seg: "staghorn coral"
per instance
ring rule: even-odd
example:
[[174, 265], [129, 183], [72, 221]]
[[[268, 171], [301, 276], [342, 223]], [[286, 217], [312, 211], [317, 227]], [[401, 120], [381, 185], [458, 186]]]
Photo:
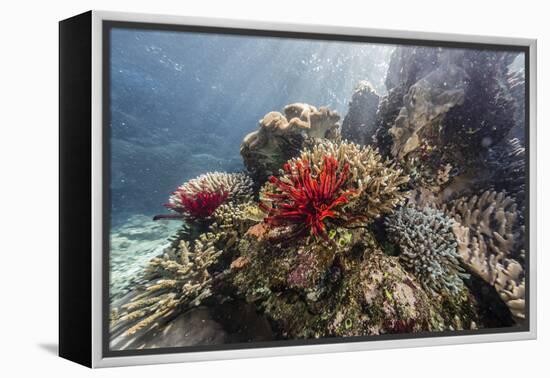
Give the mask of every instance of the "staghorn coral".
[[434, 293], [455, 295], [464, 290], [463, 278], [468, 278], [460, 264], [460, 256], [457, 250], [457, 240], [452, 228], [454, 222], [440, 211], [426, 207], [422, 209], [417, 209], [413, 207], [402, 207], [390, 216], [386, 221], [389, 240], [400, 247], [400, 260], [417, 278], [428, 292]]
[[263, 198], [270, 200], [271, 207], [261, 201], [260, 206], [269, 214], [264, 221], [269, 225], [275, 227], [290, 227], [290, 232], [285, 236], [289, 238], [310, 235], [315, 237], [322, 236], [327, 239], [326, 227], [328, 222], [338, 222], [342, 224], [347, 224], [354, 219], [348, 219], [345, 212], [341, 211], [341, 207], [347, 203], [354, 192], [342, 190], [342, 186], [346, 180], [349, 170], [349, 164], [344, 164], [341, 170], [338, 170], [339, 162], [332, 156], [325, 156], [320, 171], [316, 175], [312, 175], [310, 162], [306, 160], [295, 160], [292, 165], [287, 162], [284, 166], [285, 175], [280, 179], [272, 176], [269, 181], [276, 188], [275, 192], [264, 191]]
[[324, 140], [305, 149], [298, 158], [293, 159], [289, 162], [292, 166], [301, 160], [310, 161], [313, 174], [321, 172], [325, 156], [333, 156], [339, 163], [338, 169], [342, 170], [345, 165], [349, 165], [349, 173], [343, 185], [343, 189], [355, 191], [355, 195], [350, 199], [350, 203], [347, 207], [350, 214], [370, 221], [382, 215], [390, 212], [405, 199], [405, 193], [403, 189], [409, 178], [389, 160], [384, 160], [380, 155], [377, 150], [369, 146], [363, 147], [353, 143], [345, 142], [335, 142]]
[[453, 229], [459, 243], [459, 252], [467, 266], [485, 281], [494, 287], [501, 298], [508, 306], [513, 316], [517, 319], [525, 319], [525, 272], [522, 263], [524, 259], [524, 233], [523, 228], [518, 221], [517, 207], [513, 199], [502, 192], [486, 191], [479, 196], [465, 197], [456, 200], [447, 205], [446, 212], [455, 218], [457, 222]]
[[182, 240], [177, 249], [171, 248], [165, 251], [164, 255], [151, 260], [144, 273], [144, 278], [147, 282], [143, 290], [133, 297], [129, 303], [123, 305], [119, 311], [116, 319], [112, 319], [111, 330], [112, 335], [132, 336], [138, 332], [146, 333], [157, 328], [183, 311], [193, 306], [198, 306], [203, 300], [211, 295], [212, 276], [207, 269], [216, 262], [221, 253], [206, 236], [201, 240], [197, 240], [192, 248], [188, 242]]
[[324, 107], [318, 109], [310, 104], [295, 103], [284, 107], [284, 114], [277, 112], [271, 112], [265, 115], [259, 122], [259, 129], [245, 136], [241, 145], [240, 152], [245, 166], [254, 179], [261, 183], [265, 182], [269, 176], [274, 174], [287, 160], [299, 154], [305, 140], [309, 138], [334, 138], [338, 135], [340, 115]]
[[253, 183], [249, 176], [243, 173], [231, 173], [209, 172], [188, 181], [182, 185], [170, 196], [169, 201], [165, 206], [169, 209], [174, 211], [175, 214], [154, 216], [154, 220], [162, 219], [185, 218], [192, 220], [203, 220], [209, 218], [213, 213], [222, 203], [229, 202], [239, 203], [248, 201], [252, 198], [253, 192]]
[[232, 260], [236, 257], [236, 244], [252, 224], [257, 223], [258, 211], [256, 205], [250, 202], [236, 204], [228, 203], [219, 206], [212, 214], [212, 221], [208, 231], [202, 234], [192, 243], [186, 240], [172, 240], [172, 246], [164, 250], [164, 254], [151, 260], [139, 280], [143, 289], [136, 291], [130, 301], [116, 310], [117, 316], [112, 319], [111, 331], [119, 343], [121, 338], [128, 338], [135, 334], [139, 333], [134, 339], [157, 330], [164, 324], [188, 309], [199, 306], [212, 295], [214, 281], [221, 281]]

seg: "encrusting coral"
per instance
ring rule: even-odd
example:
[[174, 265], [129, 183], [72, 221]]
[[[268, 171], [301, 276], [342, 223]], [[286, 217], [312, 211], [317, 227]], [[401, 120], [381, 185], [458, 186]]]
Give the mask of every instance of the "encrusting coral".
[[426, 207], [422, 209], [407, 206], [401, 208], [391, 215], [386, 221], [389, 240], [400, 247], [400, 259], [403, 263], [417, 278], [427, 291], [434, 293], [456, 295], [464, 289], [463, 278], [468, 278], [460, 264], [460, 256], [457, 250], [457, 240], [453, 230], [454, 221], [446, 216], [443, 212]]
[[384, 214], [389, 212], [405, 198], [403, 187], [408, 181], [407, 177], [389, 161], [383, 161], [377, 151], [368, 146], [362, 147], [352, 143], [323, 141], [303, 150], [300, 156], [290, 160], [284, 165], [284, 169], [279, 177], [272, 176], [269, 183], [265, 185], [261, 193], [262, 207], [268, 214], [265, 222], [274, 227], [291, 228], [286, 232], [288, 237], [309, 235], [326, 237], [327, 226], [336, 227], [345, 227], [354, 224], [366, 224]]
[[403, 97], [403, 105], [395, 121], [395, 125], [388, 130], [393, 140], [392, 153], [397, 159], [401, 159], [421, 145], [421, 135], [425, 128], [433, 129], [439, 126], [445, 114], [455, 106], [462, 104], [464, 100], [464, 84], [465, 73], [463, 69], [453, 64], [442, 66], [430, 73], [410, 87], [409, 91]]
[[457, 237], [459, 247], [458, 251], [469, 268], [485, 281], [494, 287], [501, 298], [508, 306], [513, 316], [519, 319], [525, 319], [525, 272], [521, 262], [524, 258], [524, 232], [518, 221], [517, 207], [513, 199], [502, 192], [487, 191], [479, 196], [458, 199], [447, 205], [446, 212], [456, 220], [457, 224], [453, 229]]
[[169, 202], [164, 206], [176, 213], [175, 214], [163, 215], [158, 215], [154, 217], [155, 220], [162, 219], [185, 218], [191, 220], [200, 220], [209, 218], [220, 205], [227, 202], [239, 203], [248, 201], [252, 198], [253, 192], [253, 183], [249, 176], [243, 173], [232, 173], [210, 172], [199, 176], [186, 182], [170, 195]]
[[265, 115], [259, 122], [259, 129], [245, 136], [241, 145], [240, 152], [245, 166], [254, 179], [261, 183], [265, 182], [269, 176], [275, 174], [284, 163], [291, 158], [298, 155], [303, 146], [304, 141], [309, 138], [326, 138], [333, 139], [338, 135], [340, 116], [335, 112], [325, 107], [317, 108], [311, 105], [298, 103], [285, 106], [283, 113], [271, 112]]

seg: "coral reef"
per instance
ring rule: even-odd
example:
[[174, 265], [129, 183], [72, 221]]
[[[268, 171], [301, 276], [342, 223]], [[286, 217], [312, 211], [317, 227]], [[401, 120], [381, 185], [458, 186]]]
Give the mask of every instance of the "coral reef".
[[508, 306], [513, 316], [519, 319], [525, 319], [525, 273], [522, 262], [524, 258], [524, 234], [523, 227], [518, 221], [517, 207], [513, 199], [501, 192], [487, 191], [479, 196], [458, 199], [447, 205], [446, 212], [455, 218], [458, 223], [453, 229], [458, 241], [458, 250], [464, 261], [471, 270], [496, 289], [501, 298]]
[[[453, 64], [447, 64], [437, 68], [411, 86], [403, 98], [403, 106], [389, 131], [393, 141], [391, 151], [392, 155], [401, 160], [409, 153], [421, 146], [421, 133], [434, 130], [439, 127], [444, 115], [452, 108], [463, 103], [464, 99], [464, 82], [466, 74], [463, 69]], [[424, 128], [430, 129], [424, 132]]]
[[326, 138], [333, 139], [338, 135], [340, 115], [324, 107], [318, 109], [312, 105], [297, 103], [285, 106], [283, 113], [277, 112], [271, 112], [265, 115], [259, 122], [259, 129], [245, 136], [241, 145], [240, 152], [245, 166], [252, 177], [258, 182], [262, 183], [266, 181], [268, 177], [276, 173], [285, 162], [298, 154], [307, 138]]
[[[526, 314], [527, 245], [525, 231], [526, 184], [524, 72], [509, 73], [509, 65], [519, 55], [500, 51], [401, 46], [393, 51], [386, 78], [387, 95], [380, 97], [368, 82], [360, 82], [354, 90], [341, 131], [337, 112], [303, 103], [288, 104], [282, 112], [270, 112], [261, 119], [257, 130], [245, 136], [240, 151], [247, 173], [206, 173], [179, 186], [165, 205], [173, 214], [154, 217], [183, 219], [180, 230], [166, 237], [166, 242], [142, 255], [151, 261], [140, 260], [140, 274], [133, 270], [132, 289], [119, 290], [111, 317], [111, 345], [121, 349], [192, 344], [173, 327], [190, 332], [201, 316], [214, 333], [195, 331], [195, 342], [206, 344], [237, 341], [354, 336], [493, 328], [523, 324]], [[118, 248], [131, 239], [129, 231], [113, 233], [112, 245]], [[248, 322], [258, 329], [258, 336], [246, 332]]]
[[514, 124], [509, 133], [508, 137], [513, 138], [517, 138], [521, 144], [525, 144], [526, 131], [525, 126], [526, 119], [525, 106], [525, 69], [520, 69], [520, 70], [512, 72], [508, 74], [508, 85], [510, 89], [510, 95], [514, 100], [516, 107], [514, 115]]
[[512, 53], [474, 50], [465, 50], [457, 61], [466, 73], [464, 85], [464, 101], [448, 111], [443, 122], [441, 133], [442, 143], [449, 146], [447, 153], [458, 161], [463, 161], [463, 165], [473, 164], [477, 161], [477, 157], [481, 155], [490, 147], [495, 145], [505, 138], [515, 123], [516, 104], [512, 96], [508, 78], [508, 67], [517, 55]]
[[171, 197], [171, 203], [166, 204], [166, 207], [173, 210], [178, 213], [185, 214], [188, 218], [197, 220], [198, 219], [202, 219], [210, 217], [215, 210], [228, 199], [228, 192], [223, 190], [219, 192], [199, 192], [195, 194], [188, 194], [181, 190], [177, 190]]
[[[521, 74], [510, 75], [508, 67], [517, 54], [476, 50], [445, 50], [423, 47], [399, 47], [393, 53], [386, 79], [388, 94], [381, 98], [376, 120], [375, 144], [384, 156], [393, 156], [411, 178], [411, 186], [438, 192], [448, 188], [453, 196], [470, 195], [489, 186], [476, 181], [493, 174], [492, 167], [485, 165], [495, 155], [504, 154], [507, 135], [515, 136], [518, 127], [523, 130], [524, 117], [519, 113], [524, 102], [521, 93]], [[445, 178], [438, 185], [439, 177]], [[480, 173], [480, 166], [485, 172]]]
[[401, 47], [395, 49], [392, 54], [385, 81], [388, 94], [380, 99], [379, 107], [376, 118], [376, 129], [374, 139], [376, 145], [380, 150], [383, 156], [389, 156], [392, 145], [392, 138], [388, 130], [395, 125], [395, 120], [399, 114], [404, 104], [403, 100], [410, 87], [437, 67], [441, 52], [434, 48], [424, 47]]
[[468, 278], [460, 264], [460, 256], [457, 250], [457, 240], [452, 228], [454, 222], [441, 211], [429, 208], [417, 209], [413, 207], [403, 207], [387, 218], [388, 239], [400, 247], [400, 259], [406, 268], [414, 274], [425, 289], [433, 293], [456, 295], [465, 289], [462, 279]]
[[489, 151], [485, 164], [487, 174], [474, 185], [475, 189], [492, 189], [496, 191], [505, 191], [509, 196], [513, 197], [520, 210], [520, 215], [522, 218], [525, 208], [526, 162], [525, 149], [519, 139], [514, 138], [512, 139], [503, 141]]
[[341, 132], [343, 138], [361, 145], [367, 145], [372, 144], [372, 138], [376, 130], [376, 115], [380, 98], [372, 86], [368, 81], [361, 81], [354, 90], [349, 106], [348, 112], [343, 120]]

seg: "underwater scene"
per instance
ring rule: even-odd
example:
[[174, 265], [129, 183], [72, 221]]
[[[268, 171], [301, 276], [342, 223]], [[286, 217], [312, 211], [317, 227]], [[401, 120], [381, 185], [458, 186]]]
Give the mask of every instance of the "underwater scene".
[[131, 351], [186, 347], [209, 348], [303, 341], [373, 340], [387, 337], [411, 337], [522, 330], [528, 325], [526, 277], [528, 273], [527, 212], [525, 57], [522, 51], [475, 47], [442, 47], [213, 33], [193, 30], [176, 31], [115, 27], [109, 30], [108, 89], [110, 149], [110, 226], [108, 255], [109, 351]]

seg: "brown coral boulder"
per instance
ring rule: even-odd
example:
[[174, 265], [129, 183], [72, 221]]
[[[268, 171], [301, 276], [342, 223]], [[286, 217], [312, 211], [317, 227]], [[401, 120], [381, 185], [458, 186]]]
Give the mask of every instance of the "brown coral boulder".
[[340, 117], [337, 112], [322, 107], [318, 109], [312, 105], [300, 103], [296, 103], [285, 106], [283, 113], [277, 112], [268, 112], [259, 122], [259, 129], [245, 136], [241, 145], [240, 152], [245, 166], [252, 177], [257, 181], [261, 183], [265, 182], [269, 176], [277, 173], [282, 164], [291, 158], [298, 155], [303, 146], [304, 141], [309, 138], [335, 138], [339, 131], [339, 123]]

